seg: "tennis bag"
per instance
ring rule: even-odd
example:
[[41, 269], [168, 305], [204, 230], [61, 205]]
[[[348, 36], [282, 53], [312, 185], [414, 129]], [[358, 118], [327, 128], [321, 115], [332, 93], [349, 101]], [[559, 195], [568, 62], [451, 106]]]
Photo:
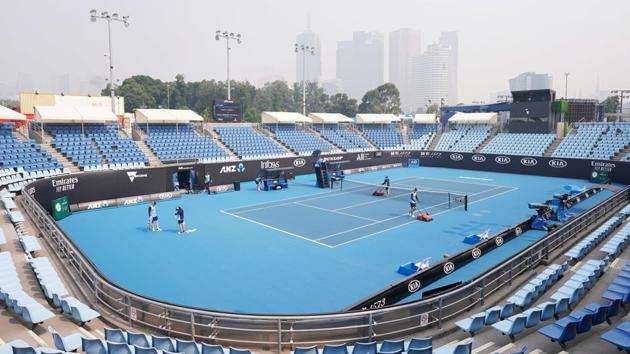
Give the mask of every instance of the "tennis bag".
[[418, 220], [420, 221], [429, 222], [433, 220], [432, 216], [431, 215], [427, 213], [428, 214], [419, 213], [417, 217]]

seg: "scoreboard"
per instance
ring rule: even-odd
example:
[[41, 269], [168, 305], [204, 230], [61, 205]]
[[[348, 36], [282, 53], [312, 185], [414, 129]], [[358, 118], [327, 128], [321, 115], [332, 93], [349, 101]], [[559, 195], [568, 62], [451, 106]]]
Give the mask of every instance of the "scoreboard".
[[242, 119], [242, 109], [241, 105], [232, 101], [214, 100], [213, 103], [213, 120], [216, 122], [240, 122]]

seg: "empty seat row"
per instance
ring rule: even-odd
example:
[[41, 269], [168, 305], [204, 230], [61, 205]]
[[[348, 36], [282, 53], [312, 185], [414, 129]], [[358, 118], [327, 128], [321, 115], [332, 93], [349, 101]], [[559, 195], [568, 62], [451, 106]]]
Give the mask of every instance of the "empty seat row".
[[516, 306], [523, 308], [527, 307], [539, 297], [559, 279], [563, 276], [564, 272], [570, 267], [567, 261], [563, 265], [553, 264], [549, 266], [543, 271], [518, 290], [518, 291], [507, 299], [507, 303], [512, 303]]
[[377, 146], [382, 149], [399, 149], [404, 147], [404, 141], [398, 124], [362, 124], [357, 126], [362, 131], [365, 136]]
[[543, 156], [545, 151], [546, 151], [555, 139], [555, 135], [551, 134], [527, 134], [505, 133], [499, 133], [480, 151], [484, 153], [514, 155]]
[[436, 150], [441, 151], [466, 152], [472, 153], [477, 149], [488, 136], [493, 127], [491, 124], [455, 124], [450, 127], [451, 130], [442, 134], [436, 146]]
[[604, 239], [607, 237], [623, 222], [624, 218], [616, 216], [614, 216], [606, 221], [577, 244], [564, 254], [568, 258], [576, 260], [580, 260], [600, 243]]

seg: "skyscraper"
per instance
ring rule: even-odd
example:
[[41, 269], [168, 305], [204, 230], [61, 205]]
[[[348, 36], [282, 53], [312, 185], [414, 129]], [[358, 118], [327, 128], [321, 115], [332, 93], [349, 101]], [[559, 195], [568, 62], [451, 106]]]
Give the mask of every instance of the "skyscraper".
[[422, 111], [432, 104], [440, 104], [443, 99], [445, 104], [451, 102], [449, 95], [451, 51], [450, 47], [439, 44], [433, 44], [428, 46], [424, 54], [412, 58], [412, 82], [410, 83], [412, 88], [414, 106]]
[[296, 82], [301, 82], [304, 76], [308, 82], [319, 82], [321, 77], [321, 43], [319, 37], [315, 33], [311, 31], [310, 24], [310, 16], [307, 19], [307, 28], [303, 33], [296, 35], [296, 43], [300, 45], [305, 45], [315, 47], [314, 55], [308, 54], [305, 59], [307, 61], [306, 66], [306, 70], [303, 74], [303, 61], [304, 59], [301, 52], [296, 54], [296, 76], [295, 78]]
[[510, 91], [522, 91], [529, 90], [548, 89], [552, 89], [552, 77], [547, 74], [537, 74], [534, 72], [525, 72], [509, 80]]
[[450, 52], [448, 61], [449, 61], [448, 95], [447, 104], [458, 104], [458, 34], [454, 31], [449, 32], [442, 32], [440, 36], [439, 43], [441, 45], [449, 48]]
[[389, 81], [397, 86], [400, 92], [401, 106], [404, 111], [413, 111], [413, 104], [411, 84], [411, 62], [412, 58], [421, 54], [421, 36], [420, 31], [407, 28], [402, 28], [389, 34]]
[[382, 34], [375, 32], [354, 32], [352, 40], [338, 42], [336, 57], [336, 78], [341, 81], [343, 87], [348, 96], [360, 100], [367, 91], [375, 88], [384, 82], [384, 43]]

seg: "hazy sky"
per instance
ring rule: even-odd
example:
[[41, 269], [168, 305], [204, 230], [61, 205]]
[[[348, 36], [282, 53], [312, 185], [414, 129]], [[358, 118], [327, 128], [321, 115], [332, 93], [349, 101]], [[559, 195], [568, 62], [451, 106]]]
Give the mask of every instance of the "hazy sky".
[[104, 54], [107, 50], [106, 22], [89, 22], [89, 9], [107, 10], [130, 16], [131, 26], [126, 28], [117, 23], [113, 29], [116, 77], [123, 78], [136, 74], [146, 74], [164, 79], [172, 79], [176, 73], [183, 73], [187, 80], [225, 79], [225, 43], [214, 41], [213, 34], [217, 28], [243, 33], [244, 42], [232, 50], [232, 78], [256, 82], [265, 75], [280, 75], [292, 82], [295, 78], [295, 55], [292, 49], [296, 34], [304, 30], [307, 14], [311, 15], [312, 29], [321, 37], [323, 62], [323, 79], [335, 78], [335, 54], [337, 41], [351, 38], [353, 30], [373, 30], [385, 33], [404, 27], [421, 29], [423, 47], [437, 40], [440, 31], [456, 30], [459, 34], [459, 95], [461, 101], [488, 100], [490, 93], [507, 89], [507, 79], [525, 71], [545, 72], [553, 76], [555, 89], [564, 94], [564, 72], [569, 71], [569, 96], [588, 96], [593, 93], [598, 75], [602, 89], [630, 88], [630, 0], [587, 1], [583, 0], [428, 0], [424, 1], [382, 0], [325, 0], [313, 1], [291, 0], [211, 1], [173, 0], [0, 0], [0, 86], [16, 81], [19, 73], [30, 73], [36, 87], [47, 88], [60, 75], [69, 74], [73, 82], [107, 75], [107, 63]]

